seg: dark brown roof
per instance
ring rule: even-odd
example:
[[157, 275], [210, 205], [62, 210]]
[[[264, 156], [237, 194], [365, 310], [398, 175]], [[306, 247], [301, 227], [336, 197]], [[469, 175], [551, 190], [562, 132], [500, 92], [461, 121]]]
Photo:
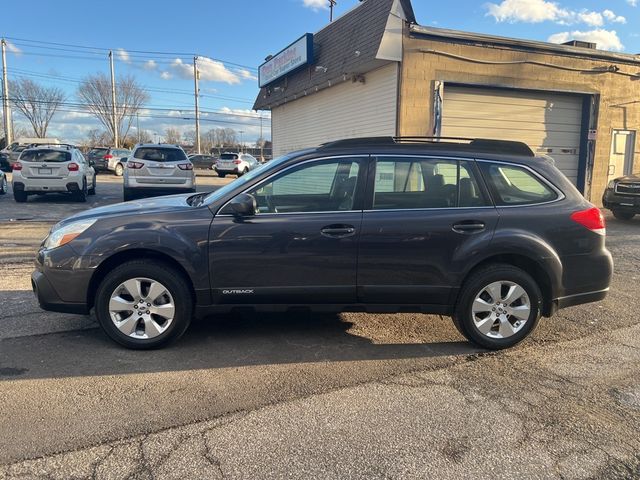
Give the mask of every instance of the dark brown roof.
[[[309, 65], [279, 79], [261, 89], [253, 108], [257, 110], [268, 109], [301, 96], [314, 93], [318, 90], [381, 66], [388, 62], [376, 59], [377, 54], [394, 0], [366, 0], [359, 5], [322, 29], [314, 35], [314, 61]], [[410, 0], [400, 0], [402, 7], [409, 22], [416, 23]], [[327, 72], [322, 69], [316, 72], [316, 66], [325, 67]]]

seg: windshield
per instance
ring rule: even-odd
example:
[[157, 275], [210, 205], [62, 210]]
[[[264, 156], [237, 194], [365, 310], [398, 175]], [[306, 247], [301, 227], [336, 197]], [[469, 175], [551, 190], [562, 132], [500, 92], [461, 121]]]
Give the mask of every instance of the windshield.
[[208, 194], [204, 199], [208, 204], [223, 197], [228, 193], [233, 190], [252, 181], [257, 176], [269, 171], [278, 169], [280, 165], [294, 157], [314, 150], [310, 149], [308, 150], [294, 152], [277, 158], [252, 170], [248, 173], [243, 175], [230, 183]]
[[171, 162], [188, 160], [183, 150], [177, 148], [155, 147], [141, 147], [135, 151], [134, 158], [139, 159], [160, 162]]
[[38, 149], [36, 150], [27, 150], [22, 153], [20, 157], [20, 161], [33, 162], [47, 162], [51, 163], [60, 162], [66, 162], [71, 160], [71, 152], [43, 149]]

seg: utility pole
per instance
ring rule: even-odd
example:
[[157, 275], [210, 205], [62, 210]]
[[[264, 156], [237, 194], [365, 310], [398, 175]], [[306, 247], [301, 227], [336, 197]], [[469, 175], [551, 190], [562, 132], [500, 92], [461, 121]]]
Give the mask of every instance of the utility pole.
[[2, 88], [2, 97], [3, 115], [6, 147], [12, 143], [12, 128], [10, 120], [11, 112], [10, 114], [8, 84], [6, 60], [6, 42], [4, 38], [1, 41], [2, 63], [2, 75], [3, 79]]
[[260, 117], [260, 159], [263, 163], [264, 159], [264, 144], [265, 142], [263, 136], [263, 118], [261, 114]]
[[327, 0], [329, 1], [330, 11], [330, 22], [334, 21], [333, 20], [333, 10], [337, 2], [336, 0]]
[[118, 128], [116, 118], [116, 98], [115, 79], [114, 68], [113, 55], [112, 51], [109, 51], [110, 70], [111, 76], [111, 85], [112, 107], [112, 121], [114, 137], [114, 147], [117, 148], [119, 147]]
[[197, 63], [198, 57], [194, 55], [194, 60], [193, 64], [194, 70], [194, 84], [195, 106], [195, 131], [196, 149], [197, 155], [201, 153], [200, 135], [199, 114], [199, 72], [197, 68]]
[[240, 142], [241, 152], [244, 153], [243, 137], [244, 130], [239, 130], [240, 138]]
[[136, 117], [137, 125], [136, 125], [138, 136], [138, 143], [141, 143], [141, 136], [139, 120], [139, 114], [140, 113], [136, 112]]

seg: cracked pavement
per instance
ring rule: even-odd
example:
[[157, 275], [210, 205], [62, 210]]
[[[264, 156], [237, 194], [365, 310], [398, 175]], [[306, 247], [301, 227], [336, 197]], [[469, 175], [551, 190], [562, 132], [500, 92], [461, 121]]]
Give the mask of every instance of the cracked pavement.
[[[414, 314], [382, 314], [230, 316], [195, 323], [182, 341], [165, 351], [133, 352], [116, 347], [97, 329], [91, 317], [40, 312], [29, 290], [30, 255], [52, 222], [44, 219], [0, 224], [0, 479], [19, 478], [67, 479], [72, 478], [469, 478], [640, 478], [640, 323], [632, 308], [638, 301], [640, 269], [640, 219], [625, 223], [608, 216], [608, 243], [617, 264], [611, 294], [604, 302], [563, 310], [551, 320], [543, 320], [530, 340], [512, 350], [489, 354], [464, 342], [447, 318]], [[6, 208], [7, 198], [0, 200], [0, 212]]]

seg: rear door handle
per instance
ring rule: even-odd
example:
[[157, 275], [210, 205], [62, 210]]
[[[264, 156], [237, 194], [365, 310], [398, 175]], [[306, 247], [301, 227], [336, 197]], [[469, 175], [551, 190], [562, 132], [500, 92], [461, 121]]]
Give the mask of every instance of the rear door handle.
[[469, 234], [476, 233], [483, 231], [486, 227], [485, 223], [480, 221], [463, 221], [452, 226], [452, 230], [457, 233], [465, 234]]
[[341, 238], [348, 237], [354, 235], [356, 230], [354, 226], [350, 225], [340, 225], [336, 224], [326, 226], [321, 229], [321, 235], [332, 238]]

